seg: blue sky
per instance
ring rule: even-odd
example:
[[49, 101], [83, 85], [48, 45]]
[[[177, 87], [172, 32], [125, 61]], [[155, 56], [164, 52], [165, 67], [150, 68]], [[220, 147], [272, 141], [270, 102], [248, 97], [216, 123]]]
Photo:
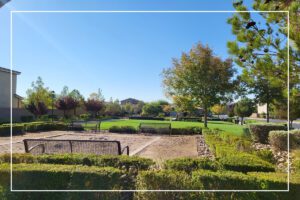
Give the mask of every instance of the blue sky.
[[[131, 97], [147, 101], [165, 99], [161, 84], [162, 80], [161, 73], [163, 69], [171, 66], [171, 58], [179, 57], [182, 51], [187, 51], [198, 42], [209, 45], [217, 55], [225, 59], [227, 56], [226, 41], [235, 39], [231, 34], [231, 28], [225, 21], [233, 14], [227, 13], [71, 13], [14, 13], [13, 18], [13, 68], [23, 73], [18, 77], [18, 94], [24, 96], [32, 81], [36, 80], [38, 76], [42, 77], [46, 86], [59, 93], [65, 85], [72, 89], [78, 89], [85, 97], [101, 88], [106, 100], [111, 97], [121, 99]], [[58, 1], [52, 0], [13, 0], [0, 10], [0, 66], [9, 67], [9, 10], [233, 10], [231, 0], [175, 1], [166, 1], [162, 4], [159, 0], [149, 1], [89, 1], [85, 4], [83, 0], [62, 0]]]

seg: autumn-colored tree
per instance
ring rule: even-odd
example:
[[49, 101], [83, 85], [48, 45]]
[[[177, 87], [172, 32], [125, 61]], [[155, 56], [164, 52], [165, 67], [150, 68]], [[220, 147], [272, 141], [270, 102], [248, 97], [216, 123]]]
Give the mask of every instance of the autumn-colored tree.
[[219, 118], [219, 115], [224, 114], [226, 110], [226, 107], [223, 105], [217, 104], [211, 107], [211, 109], [212, 113], [218, 115]]
[[232, 61], [228, 59], [224, 61], [220, 58], [214, 55], [212, 49], [199, 43], [187, 53], [182, 53], [181, 59], [173, 59], [173, 66], [170, 68], [163, 71], [164, 78], [163, 79], [163, 83], [165, 87], [167, 95], [172, 97], [174, 96], [189, 97], [191, 101], [198, 107], [202, 107], [204, 111], [204, 126], [207, 127], [207, 117], [209, 108], [214, 105], [217, 104], [226, 99], [228, 93], [234, 92], [233, 91], [235, 84], [233, 77], [235, 71], [232, 65]]

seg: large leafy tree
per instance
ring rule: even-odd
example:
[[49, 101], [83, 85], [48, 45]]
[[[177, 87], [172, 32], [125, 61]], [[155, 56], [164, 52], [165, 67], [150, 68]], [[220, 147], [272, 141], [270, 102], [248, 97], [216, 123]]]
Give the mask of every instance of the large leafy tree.
[[224, 61], [220, 58], [214, 55], [212, 49], [199, 43], [191, 49], [188, 53], [182, 53], [181, 59], [173, 59], [173, 66], [170, 68], [163, 71], [163, 82], [168, 96], [184, 96], [188, 97], [198, 106], [203, 108], [204, 112], [204, 126], [207, 127], [207, 115], [210, 107], [223, 101], [226, 99], [228, 93], [232, 92], [235, 86], [235, 82], [233, 80], [234, 73], [235, 71], [232, 65], [232, 61], [228, 59]]
[[36, 116], [47, 114], [48, 110], [51, 106], [52, 100], [51, 93], [48, 87], [45, 87], [41, 77], [38, 77], [36, 81], [34, 82], [32, 82], [31, 88], [26, 91], [27, 95], [27, 96], [24, 100], [25, 108]]
[[163, 107], [162, 105], [166, 105], [164, 104], [161, 105], [161, 103], [162, 102], [156, 101], [158, 102], [153, 102], [147, 103], [143, 106], [142, 113], [142, 115], [147, 116], [155, 117], [159, 115], [159, 114], [163, 112]]

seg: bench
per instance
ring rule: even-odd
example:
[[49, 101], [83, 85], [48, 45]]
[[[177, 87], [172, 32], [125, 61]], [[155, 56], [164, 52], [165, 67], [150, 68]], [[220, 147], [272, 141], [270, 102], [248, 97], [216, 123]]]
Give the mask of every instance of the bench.
[[34, 154], [38, 155], [39, 154], [52, 154], [75, 153], [93, 154], [100, 155], [121, 155], [125, 152], [129, 156], [129, 147], [127, 146], [121, 149], [121, 145], [119, 141], [97, 140], [68, 140], [46, 139], [24, 139], [25, 152]]

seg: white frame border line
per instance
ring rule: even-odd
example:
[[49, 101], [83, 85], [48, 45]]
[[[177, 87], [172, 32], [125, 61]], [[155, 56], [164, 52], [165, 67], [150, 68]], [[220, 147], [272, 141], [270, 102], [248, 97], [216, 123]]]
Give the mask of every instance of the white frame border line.
[[[193, 10], [187, 11], [177, 10], [173, 11], [169, 10], [156, 10], [158, 11], [150, 10], [141, 11], [135, 10], [98, 10], [42, 10], [11, 10], [10, 13], [10, 68], [11, 72], [10, 81], [11, 96], [10, 97], [10, 126], [11, 124], [10, 131], [11, 131], [10, 138], [10, 191], [13, 192], [289, 192], [290, 190], [290, 143], [289, 136], [290, 132], [289, 127], [289, 107], [290, 91], [289, 84], [290, 72], [289, 49], [290, 49], [289, 32], [290, 28], [289, 11], [226, 11], [219, 10], [205, 11]], [[288, 106], [287, 119], [288, 134], [287, 138], [288, 152], [288, 158], [287, 189], [285, 190], [13, 190], [12, 167], [12, 121], [13, 117], [12, 112], [12, 85], [13, 81], [12, 77], [13, 63], [13, 13], [287, 13], [287, 49], [288, 53], [287, 58], [287, 62], [288, 74], [287, 79], [288, 95], [287, 102]]]

